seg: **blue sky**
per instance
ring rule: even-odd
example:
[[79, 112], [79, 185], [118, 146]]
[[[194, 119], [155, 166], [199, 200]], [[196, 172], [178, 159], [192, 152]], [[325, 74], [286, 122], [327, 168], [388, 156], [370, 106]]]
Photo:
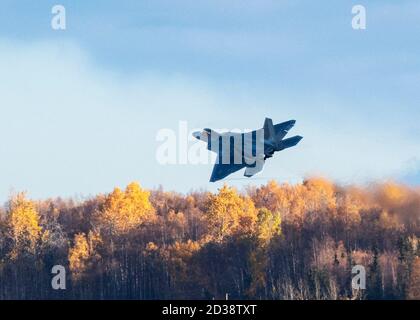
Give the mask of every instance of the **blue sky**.
[[[159, 1], [2, 1], [0, 5], [0, 115], [2, 122], [0, 129], [0, 200], [6, 200], [11, 191], [26, 190], [34, 197], [92, 195], [135, 180], [150, 188], [162, 185], [166, 188], [186, 192], [200, 187], [213, 190], [221, 185], [208, 183], [212, 165], [159, 165], [156, 160], [156, 132], [162, 128], [177, 129], [179, 120], [186, 120], [191, 128], [260, 128], [266, 115], [278, 122], [296, 118], [297, 124], [291, 133], [303, 135], [304, 139], [296, 148], [288, 150], [271, 159], [258, 179], [241, 179], [242, 173], [236, 174], [228, 183], [239, 187], [248, 183], [259, 184], [271, 178], [294, 183], [309, 175], [322, 175], [343, 183], [363, 183], [391, 179], [416, 184], [420, 183], [420, 128], [418, 121], [420, 114], [420, 3], [416, 1], [303, 1]], [[64, 32], [51, 30], [51, 6], [62, 3], [66, 7], [67, 28]], [[367, 30], [356, 31], [351, 28], [351, 7], [356, 4], [365, 5], [367, 12]]]

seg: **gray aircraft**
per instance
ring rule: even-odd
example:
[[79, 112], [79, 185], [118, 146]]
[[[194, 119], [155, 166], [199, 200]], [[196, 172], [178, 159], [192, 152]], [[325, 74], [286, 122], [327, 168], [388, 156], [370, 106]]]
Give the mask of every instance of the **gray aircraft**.
[[210, 182], [214, 182], [220, 180], [237, 171], [246, 168], [243, 176], [250, 177], [262, 171], [266, 159], [271, 158], [274, 153], [296, 145], [303, 137], [299, 136], [283, 139], [296, 122], [295, 120], [291, 120], [274, 125], [271, 119], [266, 117], [263, 128], [249, 132], [244, 133], [228, 132], [220, 133], [208, 128], [193, 133], [194, 137], [207, 143], [207, 149], [216, 153], [216, 161], [211, 175]]

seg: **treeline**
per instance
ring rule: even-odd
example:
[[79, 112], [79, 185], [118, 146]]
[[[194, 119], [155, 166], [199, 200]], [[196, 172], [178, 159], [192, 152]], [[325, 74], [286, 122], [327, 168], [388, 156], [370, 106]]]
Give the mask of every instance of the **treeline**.
[[[131, 183], [123, 190], [117, 188], [109, 194], [97, 196], [84, 201], [53, 199], [38, 201], [28, 200], [24, 193], [14, 194], [0, 211], [0, 299], [213, 299], [359, 299], [420, 299], [420, 190], [390, 183], [361, 188], [352, 186], [343, 187], [322, 179], [309, 179], [297, 185], [279, 184], [273, 181], [259, 187], [250, 187], [241, 192], [227, 186], [222, 187], [217, 193], [193, 192], [186, 195], [160, 190], [146, 191], [136, 183]], [[65, 290], [54, 290], [51, 285], [53, 265], [63, 265], [67, 276]], [[352, 267], [360, 264], [366, 269], [366, 290], [352, 289]]]

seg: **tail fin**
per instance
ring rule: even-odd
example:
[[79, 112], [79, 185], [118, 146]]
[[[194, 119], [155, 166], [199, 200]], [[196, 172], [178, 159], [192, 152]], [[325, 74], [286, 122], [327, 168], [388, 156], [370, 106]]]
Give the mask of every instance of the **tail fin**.
[[268, 140], [272, 140], [275, 141], [275, 131], [272, 119], [268, 118], [265, 118], [264, 125], [263, 130], [264, 128], [264, 139]]
[[303, 137], [301, 136], [293, 136], [295, 137], [288, 138], [281, 141], [281, 148], [284, 149], [292, 147], [298, 144]]

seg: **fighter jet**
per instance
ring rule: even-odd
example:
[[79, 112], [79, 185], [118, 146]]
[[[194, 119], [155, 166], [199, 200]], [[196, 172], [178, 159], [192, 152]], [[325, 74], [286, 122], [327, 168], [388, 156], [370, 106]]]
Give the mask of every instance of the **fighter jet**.
[[217, 155], [215, 164], [211, 175], [210, 182], [216, 182], [241, 169], [245, 168], [244, 177], [251, 177], [262, 171], [266, 159], [271, 158], [275, 152], [280, 151], [295, 146], [303, 137], [299, 136], [283, 139], [296, 122], [295, 120], [291, 120], [274, 125], [272, 119], [266, 118], [264, 124], [263, 128], [249, 132], [243, 133], [228, 132], [220, 133], [208, 128], [193, 133], [194, 137], [207, 143], [207, 149], [213, 152]]

